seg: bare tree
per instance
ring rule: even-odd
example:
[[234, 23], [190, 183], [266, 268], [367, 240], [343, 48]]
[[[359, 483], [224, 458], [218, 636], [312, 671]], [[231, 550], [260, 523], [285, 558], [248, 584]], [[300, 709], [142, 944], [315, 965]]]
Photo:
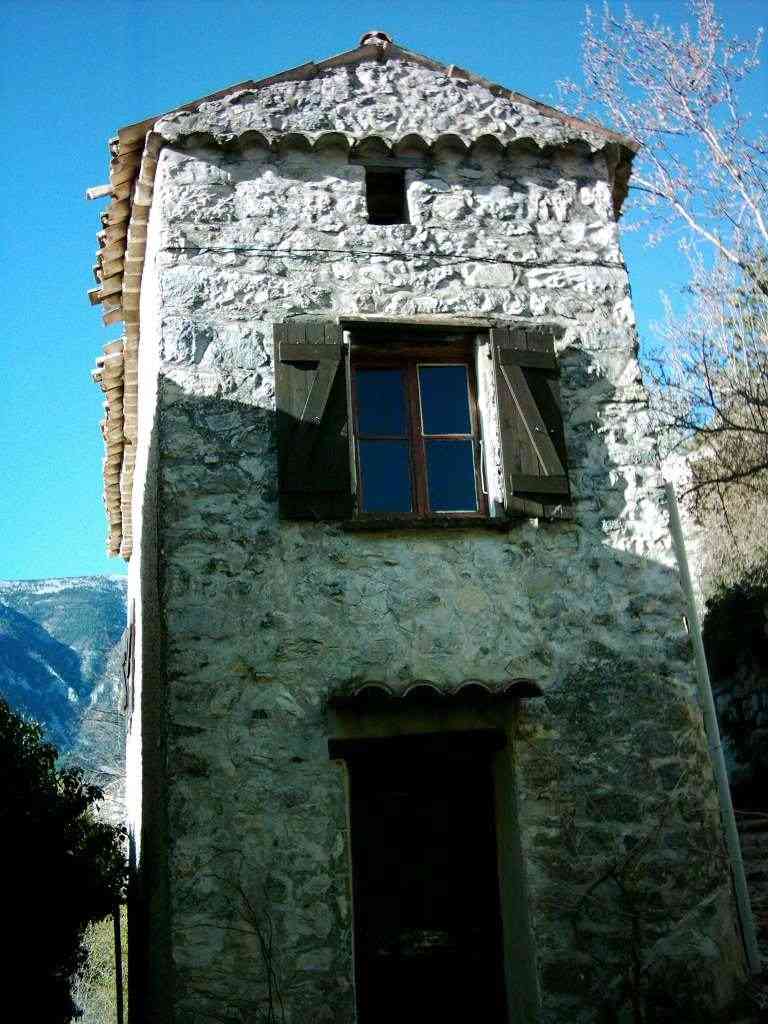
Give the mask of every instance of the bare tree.
[[[676, 315], [668, 303], [664, 324], [659, 327], [661, 346], [649, 366], [655, 420], [668, 449], [682, 446], [688, 454], [687, 502], [708, 534], [701, 569], [709, 584], [730, 583], [759, 565], [768, 565], [768, 533], [764, 528], [768, 515], [768, 299], [752, 277], [746, 279], [721, 261], [713, 270], [696, 267], [691, 288], [693, 301], [683, 315]], [[768, 281], [768, 269], [764, 262], [755, 264], [762, 282]]]
[[[684, 226], [691, 240], [706, 244], [723, 259], [751, 277], [758, 254], [768, 248], [768, 137], [742, 108], [738, 92], [744, 80], [758, 68], [762, 33], [749, 42], [727, 37], [713, 0], [688, 0], [695, 28], [684, 25], [677, 32], [656, 18], [649, 23], [633, 15], [628, 5], [617, 18], [606, 2], [599, 20], [587, 9], [583, 51], [584, 86], [561, 82], [561, 87], [579, 106], [639, 142], [642, 147], [631, 184], [635, 210], [641, 210], [653, 225], [652, 242]], [[768, 283], [763, 279], [759, 286], [768, 295]]]
[[[650, 245], [673, 235], [689, 259], [688, 309], [680, 316], [668, 302], [665, 322], [658, 330], [657, 350], [647, 367], [657, 425], [667, 450], [681, 449], [690, 453], [691, 471], [687, 488], [696, 512], [715, 532], [723, 530], [740, 563], [737, 532], [768, 507], [768, 138], [762, 126], [743, 108], [743, 82], [758, 69], [762, 32], [748, 42], [728, 36], [712, 0], [688, 0], [691, 23], [674, 30], [656, 17], [650, 23], [634, 15], [628, 6], [617, 16], [606, 2], [599, 16], [588, 10], [583, 45], [584, 84], [560, 83], [577, 108], [636, 139], [641, 145], [630, 187], [629, 225], [646, 230]], [[741, 545], [753, 561], [755, 550], [745, 535]]]

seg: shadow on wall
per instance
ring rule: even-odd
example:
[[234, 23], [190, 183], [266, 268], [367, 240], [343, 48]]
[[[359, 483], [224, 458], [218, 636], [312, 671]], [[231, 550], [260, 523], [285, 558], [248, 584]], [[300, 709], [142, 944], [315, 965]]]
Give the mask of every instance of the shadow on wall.
[[[593, 371], [596, 354], [569, 347], [560, 359], [569, 368], [564, 410], [576, 508], [576, 523], [510, 524], [510, 533], [449, 531], [408, 532], [408, 579], [392, 558], [394, 534], [347, 534], [334, 525], [281, 524], [277, 515], [276, 413], [234, 399], [190, 394], [169, 378], [162, 379], [157, 429], [162, 449], [156, 490], [145, 494], [145, 515], [159, 524], [158, 594], [148, 596], [144, 614], [158, 610], [164, 664], [144, 680], [144, 747], [164, 752], [143, 771], [153, 777], [151, 830], [137, 893], [163, 889], [164, 857], [176, 872], [154, 912], [155, 948], [170, 949], [169, 906], [178, 943], [191, 945], [175, 957], [179, 1020], [214, 1020], [223, 1006], [242, 1013], [276, 1006], [276, 991], [294, 1019], [310, 1020], [320, 1004], [334, 1022], [350, 1014], [350, 924], [336, 905], [347, 889], [345, 796], [339, 767], [328, 762], [325, 694], [318, 695], [318, 673], [326, 685], [352, 678], [362, 659], [347, 647], [374, 648], [380, 623], [386, 622], [392, 684], [406, 686], [410, 650], [425, 642], [424, 609], [443, 609], [447, 579], [467, 608], [462, 628], [428, 638], [437, 686], [471, 649], [475, 677], [528, 676], [547, 684], [544, 697], [520, 702], [514, 737], [517, 805], [543, 1002], [541, 1021], [560, 1020], [567, 1007], [589, 1007], [595, 1022], [632, 1012], [635, 1020], [709, 1019], [733, 999], [743, 967], [701, 718], [690, 691], [691, 665], [677, 574], [651, 556], [659, 528], [646, 521], [623, 466], [617, 466], [596, 424], [612, 429], [615, 448], [634, 454], [629, 440], [638, 402], [627, 403]], [[618, 550], [601, 526], [608, 519], [640, 537], [647, 554]], [[330, 880], [310, 919], [300, 893], [320, 874]], [[474, 608], [497, 570], [505, 600]], [[327, 627], [344, 622], [346, 646]], [[264, 946], [264, 921], [272, 937], [268, 958]], [[591, 415], [575, 417], [587, 401], [595, 405]], [[309, 923], [328, 919], [322, 935]]]

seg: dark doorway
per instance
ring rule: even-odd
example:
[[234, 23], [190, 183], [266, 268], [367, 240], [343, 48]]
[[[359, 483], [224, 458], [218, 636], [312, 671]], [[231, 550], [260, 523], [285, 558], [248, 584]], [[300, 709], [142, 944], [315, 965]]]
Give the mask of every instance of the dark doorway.
[[375, 753], [350, 759], [352, 849], [354, 878], [356, 983], [360, 1024], [421, 1024], [428, 1019], [448, 1024], [478, 1020], [486, 1024], [501, 1024], [506, 1021], [491, 752], [451, 750], [436, 754], [403, 748], [394, 741], [396, 750], [377, 749]]

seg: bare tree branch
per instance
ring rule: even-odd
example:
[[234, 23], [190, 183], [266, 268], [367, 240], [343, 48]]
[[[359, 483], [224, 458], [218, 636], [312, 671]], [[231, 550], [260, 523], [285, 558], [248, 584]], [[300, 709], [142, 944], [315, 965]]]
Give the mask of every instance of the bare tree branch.
[[689, 21], [674, 29], [657, 16], [646, 22], [626, 6], [619, 15], [605, 2], [597, 15], [588, 9], [583, 45], [583, 84], [559, 83], [579, 113], [613, 125], [640, 143], [627, 206], [629, 225], [646, 229], [650, 245], [674, 235], [690, 262], [688, 309], [679, 316], [667, 302], [665, 323], [657, 328], [658, 346], [648, 366], [656, 424], [665, 452], [687, 452], [691, 475], [686, 486], [694, 510], [711, 532], [720, 572], [730, 573], [768, 556], [768, 541], [755, 535], [754, 524], [768, 513], [768, 136], [743, 107], [744, 84], [759, 66], [762, 32], [749, 41], [729, 36], [712, 0], [688, 0]]

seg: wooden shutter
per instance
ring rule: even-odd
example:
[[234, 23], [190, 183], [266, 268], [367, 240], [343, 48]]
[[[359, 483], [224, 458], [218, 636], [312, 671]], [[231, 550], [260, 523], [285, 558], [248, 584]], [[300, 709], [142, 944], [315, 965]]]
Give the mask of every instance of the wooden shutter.
[[570, 494], [559, 385], [559, 372], [551, 333], [532, 328], [495, 328], [491, 332], [493, 346], [504, 477], [505, 503], [508, 512], [535, 515], [554, 514], [554, 506], [570, 503]]
[[128, 717], [132, 716], [134, 710], [135, 676], [135, 602], [131, 601], [128, 623], [123, 639], [122, 676], [122, 705], [121, 709]]
[[352, 514], [353, 502], [350, 470], [346, 378], [341, 329], [336, 323], [289, 322], [274, 326], [274, 336], [278, 430], [278, 460], [280, 511], [282, 516], [294, 519], [329, 519], [346, 518]]

